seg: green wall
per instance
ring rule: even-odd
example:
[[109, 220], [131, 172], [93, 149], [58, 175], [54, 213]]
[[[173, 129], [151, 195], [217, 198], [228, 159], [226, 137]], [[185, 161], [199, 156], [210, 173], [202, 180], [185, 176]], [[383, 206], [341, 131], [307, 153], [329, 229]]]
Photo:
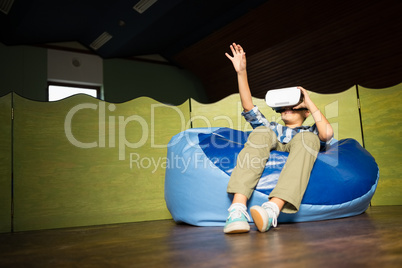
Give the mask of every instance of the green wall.
[[171, 218], [164, 201], [164, 185], [167, 145], [172, 136], [184, 130], [185, 122], [189, 122], [189, 106], [188, 101], [179, 106], [168, 106], [144, 97], [120, 104], [113, 104], [101, 101], [85, 95], [79, 95], [57, 102], [36, 102], [14, 95], [14, 126], [13, 131], [14, 151], [13, 155], [14, 169], [14, 230], [19, 231], [93, 225], [166, 219]]
[[373, 155], [379, 165], [380, 173], [380, 178], [378, 187], [375, 195], [372, 201], [372, 205], [402, 205], [402, 132], [402, 126], [400, 123], [402, 112], [402, 84], [393, 87], [382, 89], [371, 89], [358, 86], [361, 103], [363, 130], [366, 149]]
[[11, 198], [12, 188], [11, 184], [12, 178], [12, 131], [11, 133], [12, 127], [11, 112], [12, 94], [9, 94], [0, 98], [0, 232], [9, 232], [11, 229], [11, 206], [12, 196]]
[[206, 102], [207, 100], [205, 93], [201, 84], [192, 74], [184, 70], [168, 65], [118, 59], [112, 59], [108, 60], [104, 60], [104, 75], [105, 101], [118, 103], [130, 100], [139, 97], [145, 96], [150, 97], [160, 102], [169, 104], [178, 105], [184, 102], [190, 98], [194, 98], [201, 102]]
[[15, 92], [29, 99], [41, 101], [47, 101], [47, 53], [46, 49], [27, 46], [6, 46], [0, 43], [0, 78], [0, 97], [11, 92]]

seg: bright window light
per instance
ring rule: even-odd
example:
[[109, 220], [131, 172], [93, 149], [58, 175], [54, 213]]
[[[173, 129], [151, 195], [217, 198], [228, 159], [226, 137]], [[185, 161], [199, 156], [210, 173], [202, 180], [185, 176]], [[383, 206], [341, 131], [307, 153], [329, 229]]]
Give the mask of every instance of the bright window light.
[[96, 98], [98, 97], [98, 91], [97, 89], [83, 88], [81, 87], [65, 86], [49, 85], [48, 92], [49, 97], [49, 101], [55, 101], [63, 99], [73, 95], [80, 94], [80, 93], [85, 94], [92, 96]]

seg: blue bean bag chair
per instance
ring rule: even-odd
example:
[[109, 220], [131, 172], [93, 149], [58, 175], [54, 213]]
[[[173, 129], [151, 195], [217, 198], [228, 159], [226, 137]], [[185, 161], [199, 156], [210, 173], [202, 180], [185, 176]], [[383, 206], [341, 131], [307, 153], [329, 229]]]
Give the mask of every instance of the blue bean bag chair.
[[[165, 199], [167, 207], [175, 221], [198, 226], [224, 226], [233, 195], [227, 193], [226, 188], [238, 154], [243, 147], [250, 133], [226, 128], [197, 128], [187, 130], [174, 136], [168, 144], [166, 176], [165, 177]], [[294, 214], [281, 213], [277, 222], [298, 222], [324, 220], [352, 216], [363, 213], [368, 207], [376, 189], [379, 177], [379, 169], [373, 157], [355, 139], [344, 139], [333, 143], [329, 148], [319, 153], [311, 174], [309, 182], [299, 211]], [[281, 171], [289, 154], [285, 152], [272, 151], [260, 180], [248, 204], [249, 208], [254, 205], [260, 205], [268, 200], [268, 196], [275, 186]]]

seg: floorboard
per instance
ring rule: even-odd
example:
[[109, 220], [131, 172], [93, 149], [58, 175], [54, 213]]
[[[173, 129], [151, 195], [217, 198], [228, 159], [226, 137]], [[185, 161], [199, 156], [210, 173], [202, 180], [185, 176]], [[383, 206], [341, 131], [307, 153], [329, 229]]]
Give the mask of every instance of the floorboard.
[[220, 227], [196, 227], [183, 224], [177, 224], [170, 220], [53, 230], [46, 230], [4, 234], [0, 234], [0, 267], [252, 267], [272, 265], [276, 267], [402, 267], [402, 206], [376, 206], [368, 209], [364, 214], [348, 218], [316, 222], [282, 224], [266, 233], [259, 233], [253, 225], [249, 234], [225, 235]]

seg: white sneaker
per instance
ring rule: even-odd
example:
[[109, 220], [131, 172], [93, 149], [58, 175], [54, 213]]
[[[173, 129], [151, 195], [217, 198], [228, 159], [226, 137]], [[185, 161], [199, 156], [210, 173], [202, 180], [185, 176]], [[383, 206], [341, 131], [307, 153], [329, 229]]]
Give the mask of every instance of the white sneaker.
[[251, 215], [255, 224], [260, 232], [265, 232], [269, 230], [271, 226], [276, 227], [277, 225], [277, 213], [275, 212], [275, 208], [272, 206], [276, 205], [269, 202], [265, 202], [260, 206], [254, 206], [250, 208]]
[[249, 232], [250, 228], [248, 221], [250, 221], [251, 220], [247, 212], [247, 208], [243, 205], [239, 204], [234, 204], [229, 207], [228, 212], [229, 210], [229, 215], [226, 221], [226, 223], [224, 229], [224, 233], [242, 233]]

